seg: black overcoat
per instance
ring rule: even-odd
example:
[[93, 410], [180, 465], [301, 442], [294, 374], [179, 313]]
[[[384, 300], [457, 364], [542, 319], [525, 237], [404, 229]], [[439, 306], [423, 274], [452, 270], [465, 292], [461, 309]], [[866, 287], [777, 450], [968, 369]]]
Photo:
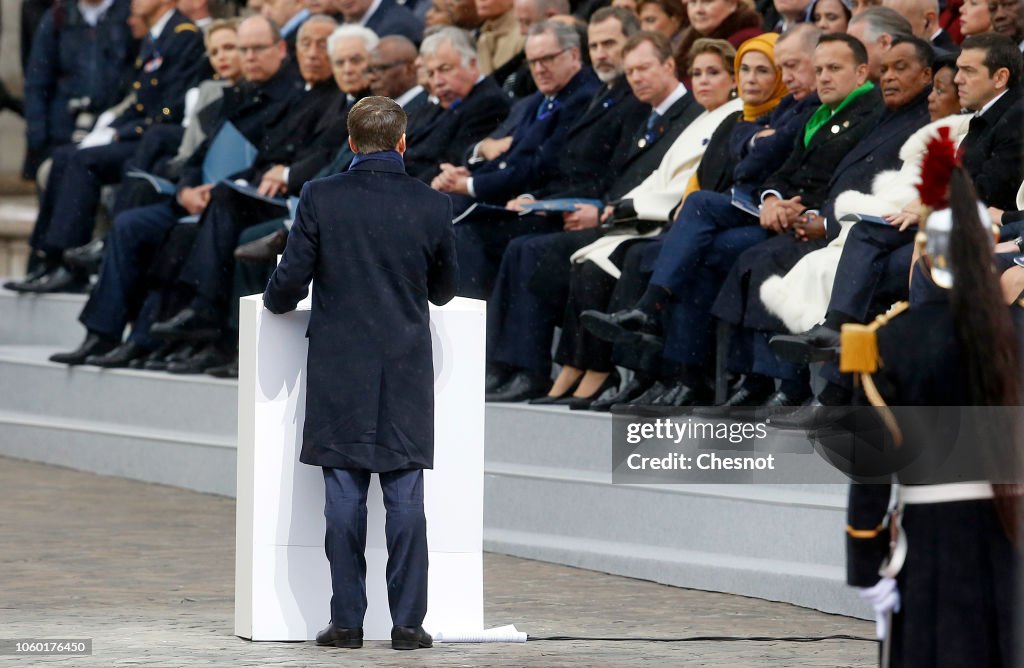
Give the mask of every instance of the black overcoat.
[[309, 465], [370, 470], [376, 472], [433, 467], [433, 364], [427, 300], [443, 305], [454, 296], [458, 282], [450, 199], [407, 174], [397, 161], [368, 157], [341, 174], [311, 181], [302, 190], [297, 214], [282, 260], [271, 278], [263, 299], [271, 313], [290, 312], [306, 294], [309, 280], [315, 281], [308, 332], [307, 397], [301, 461]]

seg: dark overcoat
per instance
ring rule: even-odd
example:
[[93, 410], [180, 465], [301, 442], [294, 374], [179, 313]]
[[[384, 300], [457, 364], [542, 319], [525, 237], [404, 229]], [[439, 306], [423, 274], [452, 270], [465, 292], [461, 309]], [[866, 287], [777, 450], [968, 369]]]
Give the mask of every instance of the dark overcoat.
[[300, 461], [309, 465], [370, 470], [376, 472], [433, 467], [433, 364], [427, 300], [443, 305], [454, 296], [458, 282], [450, 199], [407, 174], [397, 162], [368, 156], [343, 173], [309, 182], [302, 190], [297, 215], [281, 262], [272, 276], [263, 299], [271, 313], [290, 312], [306, 294], [309, 281], [314, 280], [312, 307], [308, 331], [307, 400]]

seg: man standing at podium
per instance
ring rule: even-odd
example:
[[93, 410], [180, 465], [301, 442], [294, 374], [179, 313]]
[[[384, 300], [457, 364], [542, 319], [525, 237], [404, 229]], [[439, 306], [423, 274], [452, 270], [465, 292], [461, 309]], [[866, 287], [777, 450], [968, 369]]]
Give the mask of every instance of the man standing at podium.
[[421, 626], [426, 613], [428, 556], [423, 498], [423, 470], [433, 466], [433, 366], [427, 299], [441, 306], [456, 294], [458, 277], [450, 199], [404, 172], [406, 113], [390, 98], [373, 96], [356, 103], [348, 114], [349, 144], [355, 156], [347, 172], [306, 183], [284, 254], [263, 296], [267, 310], [279, 314], [291, 311], [306, 295], [311, 278], [314, 284], [308, 338], [306, 413], [300, 462], [323, 467], [326, 492], [326, 550], [332, 577], [331, 624], [317, 635], [317, 644], [359, 649], [363, 641], [362, 623], [367, 604], [365, 590], [366, 498], [371, 473], [379, 473], [386, 511], [387, 580], [394, 650], [430, 647], [433, 641]]

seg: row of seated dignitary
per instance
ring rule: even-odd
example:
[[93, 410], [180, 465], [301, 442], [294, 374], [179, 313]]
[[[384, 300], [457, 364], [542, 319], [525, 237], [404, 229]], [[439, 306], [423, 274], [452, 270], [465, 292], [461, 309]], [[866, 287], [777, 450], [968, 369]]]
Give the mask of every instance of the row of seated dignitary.
[[[559, 401], [581, 408], [615, 386], [610, 348], [579, 327], [580, 310], [605, 307], [620, 275], [626, 253], [677, 218], [679, 201], [698, 185], [706, 194], [719, 194], [728, 207], [730, 188], [752, 191], [780, 167], [807, 117], [818, 104], [810, 62], [818, 31], [810, 26], [789, 31], [777, 43], [775, 32], [756, 37], [741, 46], [739, 56], [723, 51], [715, 58], [699, 57], [692, 62], [702, 70], [712, 67], [729, 74], [722, 99], [701, 101], [709, 110], [682, 131], [655, 170], [601, 213], [612, 230], [605, 235], [598, 229], [565, 233], [560, 244], [569, 246], [574, 262], [565, 254], [558, 258], [560, 303], [543, 312], [546, 303], [534, 298], [536, 306], [529, 310], [513, 304], [503, 310], [529, 319], [531, 311], [549, 317], [547, 338], [527, 350], [506, 334], [515, 327], [515, 318], [493, 317], [491, 331], [491, 380], [497, 385], [490, 396], [495, 400], [519, 400], [547, 392], [540, 402]], [[563, 369], [553, 386], [544, 380], [549, 367], [550, 331], [559, 321], [563, 326], [556, 356]], [[725, 103], [733, 86], [731, 73], [737, 71], [741, 100]], [[554, 275], [542, 257], [537, 272]], [[695, 86], [703, 89], [704, 71], [694, 78]], [[518, 269], [507, 256], [503, 270]], [[627, 75], [634, 78], [627, 55]], [[493, 312], [507, 306], [499, 301]], [[545, 288], [553, 281], [545, 276]]]
[[[425, 39], [421, 53], [406, 39], [395, 35], [378, 41], [372, 31], [353, 26], [334, 27], [333, 19], [313, 16], [303, 26], [298, 42], [299, 66], [309, 84], [292, 97], [275, 123], [259, 125], [260, 136], [246, 134], [260, 149], [253, 168], [226, 183], [202, 183], [198, 173], [181, 180], [176, 200], [127, 211], [115, 218], [98, 281], [80, 318], [89, 334], [77, 350], [52, 356], [54, 361], [72, 364], [88, 363], [109, 367], [130, 366], [190, 373], [212, 370], [213, 375], [235, 375], [237, 366], [234, 354], [238, 296], [262, 289], [274, 258], [254, 272], [235, 264], [233, 254], [239, 236], [279, 228], [287, 215], [287, 206], [267, 195], [298, 193], [305, 180], [347, 169], [353, 155], [347, 143], [346, 112], [367, 87], [400, 101], [409, 116], [409, 171], [426, 181], [436, 175], [440, 162], [462, 154], [500, 123], [508, 111], [507, 99], [493, 80], [479, 77], [472, 38], [464, 31], [448, 27]], [[280, 72], [284, 61], [283, 48], [265, 49], [242, 63], [266, 72], [269, 81]], [[238, 40], [278, 44], [266, 20], [255, 16], [242, 23]], [[424, 89], [417, 84], [416, 58], [421, 55], [440, 103], [428, 103]], [[225, 104], [221, 116], [246, 133], [246, 109], [233, 112]], [[334, 91], [325, 104], [313, 109], [316, 81]], [[176, 224], [188, 212], [199, 216], [198, 225]], [[132, 322], [130, 337], [122, 344], [122, 331]], [[192, 159], [193, 165], [202, 163], [202, 149]], [[156, 281], [150, 265], [161, 267]], [[251, 187], [236, 187], [242, 177]], [[312, 72], [323, 71], [322, 82]], [[328, 86], [332, 66], [335, 80]]]
[[[630, 205], [648, 206], [647, 215], [665, 221], [719, 123], [738, 109], [740, 101], [730, 99], [734, 86], [732, 76], [734, 49], [724, 40], [696, 41], [686, 70], [692, 75], [694, 90], [689, 92], [676, 76], [677, 68], [667, 39], [658, 33], [642, 32], [628, 38], [618, 33], [614, 50], [606, 47], [591, 55], [597, 69], [606, 68], [609, 87], [630, 85], [633, 103], [643, 103], [639, 118], [626, 119], [612, 155], [612, 175], [592, 179], [592, 190], [578, 185], [549, 195], [542, 190], [534, 196], [590, 198], [594, 203], [576, 203], [574, 211], [537, 220], [545, 226], [513, 240], [502, 257], [497, 282], [489, 303], [488, 347], [491, 366], [488, 387], [490, 401], [517, 400], [548, 390], [552, 333], [565, 307], [569, 281], [570, 255], [601, 236], [600, 223], [636, 216]], [[583, 150], [598, 142], [581, 132], [570, 139], [569, 149]], [[604, 39], [606, 26], [592, 22], [590, 42], [596, 47]], [[525, 196], [507, 204], [514, 209], [529, 201]], [[594, 164], [598, 171], [608, 169], [607, 157]], [[612, 202], [620, 202], [617, 215]], [[647, 195], [637, 203], [638, 192]], [[613, 76], [624, 79], [616, 84]]]
[[[869, 79], [868, 55], [861, 41], [843, 33], [815, 36], [816, 28], [800, 27], [792, 39], [815, 44], [812, 57], [818, 103], [803, 117], [784, 163], [757, 186], [753, 199], [761, 202], [760, 210], [745, 211], [733, 206], [737, 188], [731, 194], [700, 191], [687, 197], [673, 225], [664, 237], [630, 249], [622, 262], [631, 279], [620, 281], [611, 303], [627, 307], [609, 314], [588, 310], [579, 317], [590, 333], [606, 341], [634, 340], [633, 348], [657, 353], [663, 333], [665, 363], [655, 364], [642, 354], [629, 364], [639, 371], [627, 394], [615, 400], [668, 408], [709, 402], [711, 395], [708, 379], [714, 351], [714, 323], [710, 310], [737, 258], [748, 249], [773, 242], [786, 228], [806, 223], [828, 204], [830, 183], [837, 168], [872, 134], [888, 137], [894, 128], [875, 129], [885, 109], [877, 87]], [[925, 91], [931, 76], [928, 72], [909, 100], [921, 104], [918, 126], [926, 122]], [[651, 274], [647, 281], [636, 281], [647, 269]], [[925, 43], [922, 48], [930, 60], [932, 50]], [[637, 284], [647, 284], [638, 297]]]
[[[707, 309], [723, 321], [740, 326], [734, 337], [729, 363], [733, 371], [745, 373], [744, 382], [726, 401], [726, 406], [762, 406], [771, 410], [798, 405], [810, 394], [806, 364], [813, 345], [798, 337], [769, 349], [770, 332], [786, 331], [774, 310], [766, 309], [762, 283], [772, 274], [785, 272], [804, 256], [827, 252], [864, 234], [869, 240], [877, 232], [882, 239], [908, 221], [898, 207], [910, 203], [911, 195], [894, 208], [867, 213], [888, 214], [891, 226], [843, 221], [836, 205], [852, 190], [867, 188], [875, 176], [892, 186], [893, 177], [880, 175], [885, 170], [917, 168], [910, 145], [926, 143], [912, 136], [927, 123], [933, 52], [920, 40], [904, 35], [894, 35], [889, 49], [879, 54], [884, 113], [872, 120], [864, 137], [828, 168], [824, 198], [814, 202], [804, 193], [777, 187], [763, 195], [760, 225], [775, 235], [747, 251], [728, 270], [723, 287], [708, 291], [708, 300], [699, 312], [687, 311], [694, 300], [679, 291], [678, 274], [662, 252], [642, 298], [632, 304], [637, 308], [607, 315], [595, 312], [584, 317], [598, 334], [606, 336], [664, 321], [665, 356], [704, 369], [700, 379], [687, 378], [692, 385], [705, 379], [713, 322]], [[984, 181], [995, 177], [971, 152], [993, 157], [990, 167], [1000, 171], [996, 200], [1008, 205], [1021, 181], [1021, 127], [1016, 91], [1020, 54], [1008, 39], [992, 35], [966, 41], [955, 80], [968, 86], [959, 103], [973, 112], [997, 110], [987, 123], [971, 122], [972, 141], [966, 141], [963, 162]], [[876, 241], [869, 250], [843, 247], [841, 265], [848, 264], [847, 250], [868, 254], [870, 258], [849, 263], [862, 270], [881, 272], [884, 277], [872, 286], [878, 290], [874, 313], [906, 294], [910, 252], [902, 259], [889, 253], [875, 251]], [[835, 365], [826, 365], [823, 375], [830, 381], [818, 399], [788, 416], [772, 418], [779, 426], [798, 426], [823, 415], [822, 404], [846, 402], [850, 389]], [[804, 296], [822, 288], [822, 277], [804, 273]], [[974, 99], [968, 78], [973, 70], [987, 91]], [[1017, 114], [1013, 122], [994, 130], [1005, 113]], [[1004, 91], [1009, 97], [1006, 110], [993, 103]], [[836, 290], [858, 288], [836, 276]], [[937, 117], [949, 113], [949, 106], [931, 105]], [[788, 305], [799, 310], [810, 301], [799, 297]], [[794, 193], [802, 196], [788, 211], [783, 208]], [[645, 406], [658, 398], [649, 396], [634, 400]], [[827, 123], [830, 130], [843, 111], [839, 109]], [[644, 336], [643, 332], [631, 331], [630, 337]], [[703, 348], [692, 345], [704, 337]], [[680, 402], [694, 402], [692, 395]], [[803, 354], [793, 357], [793, 348]], [[834, 134], [843, 135], [841, 126]]]
[[[809, 301], [806, 308], [824, 321], [797, 335], [775, 335], [771, 342], [772, 352], [790, 363], [802, 364], [815, 360], [826, 361], [821, 374], [827, 383], [814, 401], [793, 414], [780, 417], [781, 426], [802, 428], [805, 424], [813, 425], [827, 415], [829, 406], [848, 402], [851, 390], [848, 376], [839, 373], [833, 358], [839, 342], [838, 330], [843, 324], [865, 322], [886, 309], [894, 301], [909, 297], [907, 279], [912, 257], [912, 242], [921, 221], [920, 202], [916, 197], [891, 196], [876, 214], [883, 215], [890, 225], [858, 224], [849, 229], [836, 264], [825, 280], [819, 280], [824, 300], [818, 300], [820, 311]], [[965, 38], [956, 61], [957, 72], [954, 79], [961, 108], [970, 113], [937, 120], [936, 125], [947, 127], [958, 144], [961, 163], [976, 185], [979, 200], [1006, 223], [1000, 231], [1004, 242], [1020, 235], [1005, 213], [1018, 210], [1017, 193], [1024, 179], [1024, 107], [1020, 89], [1023, 64], [1019, 48], [1009, 38], [991, 32]], [[907, 157], [924, 142], [915, 138], [901, 151]], [[1014, 252], [999, 268], [1012, 267], [1012, 256], [1019, 254], [1019, 246], [1009, 243]], [[905, 161], [902, 174], [919, 165], [920, 158]], [[898, 193], [899, 176], [892, 177], [888, 195]], [[804, 265], [812, 265], [816, 258], [808, 257]]]

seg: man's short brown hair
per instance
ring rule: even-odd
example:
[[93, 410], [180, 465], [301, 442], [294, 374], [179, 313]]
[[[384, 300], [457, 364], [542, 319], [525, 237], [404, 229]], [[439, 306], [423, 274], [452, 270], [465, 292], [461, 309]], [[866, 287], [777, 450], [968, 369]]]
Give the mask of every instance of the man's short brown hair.
[[659, 62], [663, 63], [673, 55], [670, 41], [661, 33], [650, 31], [641, 31], [633, 35], [627, 40], [622, 49], [622, 55], [625, 56], [645, 43], [651, 43], [657, 55]]
[[358, 101], [348, 113], [347, 124], [350, 139], [359, 153], [366, 154], [395, 149], [406, 130], [407, 116], [402, 107], [390, 98], [379, 96], [369, 96]]

